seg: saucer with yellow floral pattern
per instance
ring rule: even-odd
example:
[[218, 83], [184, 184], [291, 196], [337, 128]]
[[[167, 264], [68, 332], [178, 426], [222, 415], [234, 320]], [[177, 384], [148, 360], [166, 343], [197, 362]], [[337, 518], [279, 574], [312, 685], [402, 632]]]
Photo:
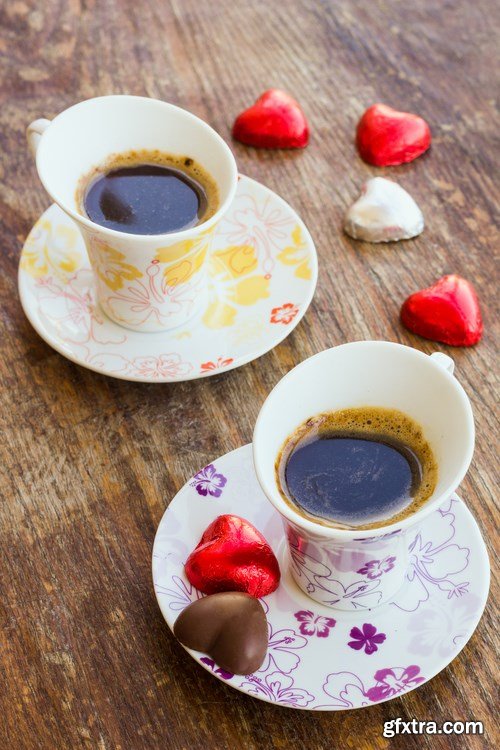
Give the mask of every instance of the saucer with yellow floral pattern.
[[[175, 382], [210, 376], [242, 365], [266, 353], [286, 338], [302, 319], [313, 297], [317, 279], [317, 256], [310, 234], [294, 210], [275, 193], [252, 179], [241, 175], [234, 203], [219, 224], [214, 237], [207, 304], [198, 316], [180, 328], [160, 333], [140, 333], [123, 328], [109, 319], [97, 304], [92, 271], [82, 237], [73, 221], [55, 204], [45, 211], [31, 231], [22, 250], [19, 271], [19, 291], [25, 313], [38, 334], [59, 353], [76, 363], [103, 374], [127, 380], [145, 382]], [[154, 299], [141, 299], [140, 304], [154, 305]]]

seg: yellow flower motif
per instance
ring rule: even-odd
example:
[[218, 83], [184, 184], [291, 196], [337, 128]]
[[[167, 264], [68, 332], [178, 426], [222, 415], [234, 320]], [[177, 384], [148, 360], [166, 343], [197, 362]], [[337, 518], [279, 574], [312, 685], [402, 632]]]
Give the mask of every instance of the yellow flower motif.
[[211, 328], [222, 328], [234, 324], [238, 306], [251, 306], [260, 300], [269, 297], [269, 280], [263, 274], [255, 273], [258, 268], [258, 262], [255, 250], [251, 245], [239, 245], [215, 252], [211, 259], [211, 265], [210, 276], [216, 292], [204, 315], [203, 320], [206, 325]]
[[89, 245], [89, 251], [91, 255], [92, 264], [95, 272], [108, 287], [114, 291], [123, 288], [125, 279], [131, 281], [142, 277], [143, 273], [133, 266], [123, 262], [124, 255], [109, 245], [97, 239], [91, 238]]
[[205, 245], [200, 251], [182, 260], [178, 263], [167, 267], [164, 272], [164, 281], [167, 287], [175, 287], [188, 282], [192, 277], [202, 266], [206, 257], [208, 245]]
[[169, 264], [179, 260], [188, 255], [196, 249], [207, 249], [210, 243], [214, 229], [214, 226], [201, 233], [196, 238], [182, 241], [165, 247], [158, 248], [155, 259], [160, 263]]
[[292, 232], [291, 237], [292, 244], [286, 247], [278, 254], [277, 259], [285, 265], [297, 266], [293, 275], [306, 280], [311, 280], [311, 269], [309, 263], [309, 250], [307, 244], [303, 239], [301, 227], [297, 224]]
[[81, 254], [76, 248], [78, 237], [78, 232], [76, 228], [58, 225], [54, 229], [51, 221], [45, 219], [37, 223], [36, 227], [27, 239], [23, 252], [20, 265], [23, 271], [35, 278], [40, 278], [52, 273], [58, 278], [63, 279], [72, 274], [81, 266], [82, 258]]
[[165, 247], [159, 248], [156, 252], [155, 260], [160, 263], [167, 264], [163, 272], [164, 282], [167, 287], [175, 287], [190, 280], [193, 275], [200, 269], [204, 262], [213, 236], [214, 227], [210, 227], [195, 238], [179, 242]]

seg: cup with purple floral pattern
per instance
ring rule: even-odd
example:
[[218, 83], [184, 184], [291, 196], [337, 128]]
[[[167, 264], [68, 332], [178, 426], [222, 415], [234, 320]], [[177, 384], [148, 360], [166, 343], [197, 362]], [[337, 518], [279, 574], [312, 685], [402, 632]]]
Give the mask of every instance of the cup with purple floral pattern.
[[[334, 609], [347, 610], [377, 606], [390, 600], [404, 585], [409, 564], [408, 547], [416, 528], [456, 490], [468, 470], [474, 449], [474, 425], [471, 405], [462, 387], [453, 375], [453, 361], [445, 354], [435, 353], [429, 356], [410, 347], [383, 341], [360, 341], [328, 349], [304, 361], [288, 373], [269, 394], [259, 414], [253, 435], [253, 455], [256, 474], [264, 493], [281, 516], [287, 543], [290, 571], [299, 588], [313, 600]], [[434, 489], [425, 503], [403, 518], [367, 529], [345, 528], [322, 524], [302, 514], [284, 499], [276, 469], [277, 458], [287, 437], [311, 417], [321, 413], [367, 406], [398, 410], [408, 416], [420, 425], [432, 449], [437, 466], [437, 477]]]

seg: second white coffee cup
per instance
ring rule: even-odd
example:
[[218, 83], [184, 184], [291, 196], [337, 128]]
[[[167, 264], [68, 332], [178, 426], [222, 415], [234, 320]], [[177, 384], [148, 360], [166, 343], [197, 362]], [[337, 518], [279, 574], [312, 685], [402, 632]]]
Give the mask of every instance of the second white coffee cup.
[[[330, 607], [347, 610], [373, 607], [389, 600], [404, 584], [409, 562], [408, 544], [419, 524], [456, 490], [468, 469], [474, 450], [474, 425], [471, 405], [462, 387], [454, 377], [452, 359], [439, 353], [429, 356], [412, 348], [384, 341], [362, 341], [343, 345], [324, 351], [299, 364], [282, 379], [268, 396], [259, 414], [253, 435], [253, 454], [256, 473], [263, 491], [282, 517], [287, 540], [292, 575], [300, 588], [314, 600]], [[363, 531], [340, 529], [322, 525], [304, 517], [283, 499], [277, 484], [275, 462], [285, 440], [307, 419], [322, 412], [364, 406], [378, 406], [402, 411], [418, 423], [431, 447], [438, 466], [437, 484], [432, 495], [419, 510], [397, 523]]]

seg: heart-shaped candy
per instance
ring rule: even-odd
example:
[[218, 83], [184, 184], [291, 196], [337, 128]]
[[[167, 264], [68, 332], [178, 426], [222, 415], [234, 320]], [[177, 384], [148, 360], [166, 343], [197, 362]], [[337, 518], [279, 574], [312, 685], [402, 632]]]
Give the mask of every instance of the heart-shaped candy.
[[406, 112], [400, 112], [391, 108], [386, 105], [378, 103], [373, 105], [367, 109], [357, 125], [356, 142], [360, 155], [364, 161], [377, 166], [386, 166], [397, 165], [412, 161], [422, 154], [431, 146], [431, 134], [428, 124], [419, 116]]
[[376, 177], [367, 181], [362, 190], [362, 194], [346, 213], [344, 224], [344, 231], [352, 238], [374, 243], [395, 241], [412, 238], [421, 233], [424, 227], [424, 220], [421, 210], [408, 192], [395, 182], [381, 177]]
[[271, 149], [279, 149], [302, 148], [307, 145], [309, 138], [309, 127], [305, 116], [298, 102], [285, 92], [278, 89], [269, 89], [261, 95], [253, 105], [238, 115], [234, 123], [232, 132], [235, 139], [245, 144], [256, 147]]
[[208, 654], [224, 670], [234, 674], [250, 674], [258, 669], [262, 664], [266, 654], [268, 643], [268, 628], [264, 611], [259, 601], [245, 593], [235, 592], [225, 592], [205, 597], [194, 602], [181, 612], [174, 625], [174, 634], [181, 643], [187, 647]]
[[475, 344], [482, 338], [483, 324], [477, 295], [471, 283], [458, 275], [453, 274], [444, 276], [428, 288], [417, 292], [408, 297], [401, 308], [401, 321], [406, 328], [423, 337], [455, 346], [470, 346]]
[[248, 521], [238, 516], [225, 514], [218, 517], [208, 526], [195, 550], [190, 554], [185, 564], [185, 571], [188, 579], [197, 589], [207, 594], [212, 594], [224, 591], [238, 591], [245, 592], [257, 598], [267, 595], [277, 588], [280, 578], [280, 572], [278, 562], [271, 548], [261, 533]]

